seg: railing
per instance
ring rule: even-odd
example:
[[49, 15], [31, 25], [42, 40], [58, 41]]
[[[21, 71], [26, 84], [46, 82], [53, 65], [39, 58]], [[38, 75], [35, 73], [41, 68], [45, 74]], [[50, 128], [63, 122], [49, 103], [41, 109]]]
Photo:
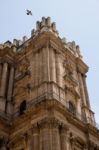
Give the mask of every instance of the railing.
[[[67, 108], [68, 112], [69, 112], [75, 117], [85, 123], [87, 123], [91, 124], [92, 120], [93, 119], [89, 118], [89, 121], [79, 113], [76, 111], [74, 114], [69, 108], [69, 104], [65, 99], [61, 97], [56, 93], [55, 92], [51, 93], [45, 92], [47, 93], [44, 93], [36, 98], [32, 99], [31, 101], [27, 102], [27, 109], [46, 100], [52, 100], [52, 99], [56, 100], [60, 102]], [[19, 111], [16, 112], [12, 115], [14, 116], [12, 116], [9, 114], [1, 113], [0, 111], [0, 116], [3, 118], [8, 120], [12, 118], [13, 117], [14, 118], [18, 117], [19, 115]], [[99, 125], [96, 123], [95, 127], [99, 130]]]
[[[76, 111], [75, 113], [71, 112], [69, 108], [69, 103], [65, 100], [63, 100], [65, 99], [61, 97], [56, 93], [55, 92], [51, 93], [45, 92], [47, 93], [44, 93], [36, 98], [31, 100], [32, 101], [27, 102], [27, 109], [30, 107], [40, 103], [41, 102], [47, 100], [52, 100], [52, 99], [56, 100], [60, 102], [67, 108], [68, 112], [70, 112], [73, 116], [82, 121], [85, 123], [87, 123], [87, 122], [86, 118], [81, 115], [81, 114]], [[19, 116], [19, 111], [18, 110], [15, 114], [14, 112], [14, 117], [15, 117]], [[93, 120], [88, 121], [91, 123], [92, 121]]]

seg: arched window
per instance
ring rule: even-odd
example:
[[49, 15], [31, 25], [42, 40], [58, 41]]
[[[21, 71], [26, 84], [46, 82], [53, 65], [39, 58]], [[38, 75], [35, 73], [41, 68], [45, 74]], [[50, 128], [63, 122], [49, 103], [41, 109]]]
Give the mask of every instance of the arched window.
[[74, 105], [70, 100], [69, 102], [69, 111], [73, 113], [74, 114], [76, 114], [76, 110]]
[[26, 101], [24, 100], [20, 105], [20, 115], [24, 114], [24, 112], [26, 109]]

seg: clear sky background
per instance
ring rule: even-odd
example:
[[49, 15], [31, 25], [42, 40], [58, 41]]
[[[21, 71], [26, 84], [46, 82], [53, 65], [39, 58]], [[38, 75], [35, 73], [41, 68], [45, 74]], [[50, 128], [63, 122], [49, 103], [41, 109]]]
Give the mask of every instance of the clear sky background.
[[[76, 43], [80, 45], [82, 56], [83, 54], [84, 60], [89, 66], [89, 74], [88, 72], [87, 76], [88, 89], [90, 98], [92, 109], [95, 112], [96, 120], [99, 124], [99, 0], [0, 0], [0, 43], [7, 41], [8, 39], [12, 41], [14, 37], [15, 38], [20, 39], [25, 35], [29, 37], [32, 29], [35, 28], [35, 24], [37, 20], [41, 20], [41, 17], [44, 16], [46, 17], [49, 16], [53, 19], [51, 20], [56, 22], [57, 28], [60, 34], [60, 37], [66, 37], [67, 41], [76, 41]], [[32, 10], [33, 14], [33, 16], [27, 16], [26, 13], [26, 9], [28, 9]]]

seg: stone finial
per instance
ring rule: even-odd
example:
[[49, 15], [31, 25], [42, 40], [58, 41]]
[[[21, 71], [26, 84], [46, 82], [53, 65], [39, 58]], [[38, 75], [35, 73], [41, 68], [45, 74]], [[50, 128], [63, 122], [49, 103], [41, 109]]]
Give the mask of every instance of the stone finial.
[[22, 45], [23, 42], [20, 40], [18, 40], [18, 44], [19, 46]]
[[80, 49], [79, 45], [76, 45], [76, 50], [79, 54], [80, 53]]
[[38, 20], [36, 23], [36, 30], [40, 30], [40, 22]]
[[32, 29], [31, 32], [31, 37], [35, 35], [35, 29]]
[[52, 30], [55, 31], [56, 31], [56, 23], [54, 21], [52, 24]]
[[13, 45], [18, 46], [22, 45], [22, 41], [20, 40], [14, 39], [13, 41]]
[[76, 52], [78, 56], [78, 57], [82, 58], [80, 51], [80, 48], [78, 44], [76, 47]]
[[72, 47], [74, 51], [76, 48], [76, 46], [75, 41], [72, 41]]
[[4, 47], [5, 46], [11, 47], [12, 45], [13, 44], [9, 41], [7, 41], [4, 43]]
[[46, 20], [47, 26], [50, 27], [51, 25], [51, 18], [49, 16]]
[[45, 26], [46, 24], [46, 18], [44, 17], [42, 17], [41, 27]]
[[19, 45], [19, 41], [17, 39], [13, 39], [13, 45], [18, 46]]
[[25, 36], [23, 36], [23, 43], [27, 41], [29, 39]]
[[65, 44], [66, 44], [66, 38], [64, 36], [62, 39], [62, 43]]

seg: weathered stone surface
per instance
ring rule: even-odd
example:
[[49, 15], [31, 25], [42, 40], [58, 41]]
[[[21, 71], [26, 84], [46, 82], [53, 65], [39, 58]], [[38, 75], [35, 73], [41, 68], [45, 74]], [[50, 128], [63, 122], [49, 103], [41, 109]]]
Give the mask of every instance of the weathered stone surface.
[[0, 149], [5, 150], [9, 148], [9, 150], [83, 150], [87, 150], [91, 149], [93, 144], [93, 149], [98, 150], [99, 148], [99, 132], [96, 127], [95, 121], [94, 114], [90, 108], [90, 101], [88, 95], [87, 87], [85, 77], [88, 70], [88, 66], [84, 63], [81, 57], [79, 45], [78, 47], [75, 42], [66, 42], [60, 38], [57, 32], [56, 25], [55, 23], [51, 23], [50, 17], [47, 18], [43, 17], [41, 22], [37, 22], [36, 26], [36, 30], [32, 30], [31, 36], [30, 40], [25, 37], [24, 38], [20, 49], [20, 45], [19, 40], [14, 40], [14, 43], [9, 46], [5, 46], [5, 44], [0, 47]]

